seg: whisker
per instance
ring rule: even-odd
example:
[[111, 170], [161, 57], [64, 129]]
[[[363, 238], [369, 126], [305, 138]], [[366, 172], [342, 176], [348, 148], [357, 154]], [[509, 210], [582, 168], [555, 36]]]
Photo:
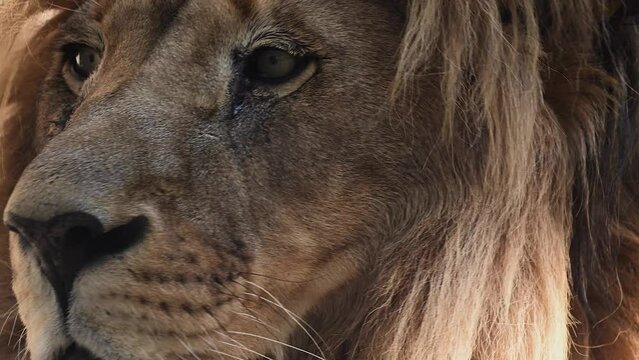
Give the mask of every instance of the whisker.
[[312, 353], [308, 351], [286, 343], [277, 340], [254, 334], [247, 333], [243, 332], [232, 331], [228, 334], [233, 334], [245, 336], [252, 337], [275, 343], [288, 348], [298, 351], [313, 357], [317, 359], [323, 360], [327, 360], [325, 358]]
[[[328, 347], [327, 343], [322, 337], [317, 330], [314, 329], [311, 325], [298, 315], [289, 310], [281, 305], [263, 297], [259, 296], [260, 299], [268, 303], [281, 309], [294, 319], [293, 319], [300, 328], [302, 328], [309, 337], [315, 344], [321, 352], [322, 350], [316, 342], [312, 335], [307, 331], [307, 327], [309, 329], [317, 336], [324, 346]], [[326, 356], [323, 353], [322, 356]], [[297, 323], [296, 319], [299, 321]]]
[[[218, 351], [219, 351], [219, 349], [216, 344], [211, 344], [208, 339], [203, 336], [200, 336], [200, 339], [209, 346], [213, 348]], [[206, 331], [208, 337], [208, 330], [207, 332]]]
[[23, 349], [22, 345], [24, 344], [22, 340], [27, 334], [27, 328], [23, 329], [20, 335], [20, 339], [19, 339], [17, 344], [18, 350], [18, 359], [23, 360], [27, 359], [29, 355], [29, 349], [25, 346]]
[[251, 349], [242, 344], [238, 345], [230, 343], [224, 341], [220, 341], [220, 343], [229, 346], [237, 348], [241, 350], [246, 351], [250, 353], [258, 356], [262, 359], [273, 360], [275, 360], [265, 355]]
[[220, 343], [231, 346], [239, 348], [253, 354], [269, 360], [275, 360], [265, 355], [253, 350], [249, 348], [245, 345], [233, 338], [229, 335], [218, 331], [217, 333], [227, 338], [231, 341], [237, 344], [238, 345], [231, 344], [226, 342], [220, 341]]
[[240, 360], [246, 360], [239, 357], [217, 350], [209, 349], [208, 348], [207, 352], [211, 352], [224, 356], [226, 356], [233, 359]]
[[239, 357], [223, 352], [218, 349], [216, 345], [212, 344], [206, 339], [202, 337], [200, 338], [208, 345], [212, 347], [211, 349], [207, 349], [206, 352], [211, 352], [234, 359], [239, 360], [246, 360]]
[[[245, 279], [246, 282], [251, 285], [256, 287], [264, 292], [276, 302], [274, 303], [260, 296], [261, 299], [278, 307], [284, 311], [305, 333], [317, 348], [323, 358], [327, 358], [323, 351], [321, 347], [314, 337], [308, 330], [306, 327], [307, 326], [319, 337], [321, 342], [326, 346], [326, 343], [316, 330], [309, 324], [300, 317], [293, 312], [288, 309], [271, 293], [267, 290], [261, 286], [249, 280]], [[306, 326], [302, 325], [299, 320], [301, 320]]]
[[[219, 285], [225, 288], [228, 292], [227, 296], [231, 296], [236, 298], [242, 307], [249, 313], [253, 315], [255, 321], [262, 325], [269, 334], [274, 337], [278, 337], [270, 329], [275, 329], [272, 325], [269, 330], [269, 326], [262, 321], [258, 320], [257, 315], [250, 309], [246, 305], [243, 301], [254, 301], [251, 299], [242, 297], [237, 295], [230, 289], [226, 286], [222, 284]], [[248, 288], [243, 284], [233, 281], [235, 283], [243, 287], [248, 290]], [[220, 291], [223, 293], [225, 292]]]
[[15, 315], [11, 331], [9, 335], [9, 337], [8, 344], [10, 345], [14, 335], [17, 322], [18, 318], [17, 313], [16, 316]]
[[2, 325], [1, 327], [0, 325], [0, 333], [1, 335], [4, 331], [6, 324], [13, 315], [15, 319], [16, 318], [18, 317], [17, 308], [16, 306], [16, 308], [10, 311], [5, 315], [3, 315], [4, 319], [5, 319]]
[[[308, 333], [307, 329], [298, 322], [296, 321], [294, 317], [300, 320], [305, 324], [319, 337], [321, 342], [327, 347], [326, 342], [318, 332], [309, 324], [300, 317], [291, 311], [287, 309], [282, 305], [278, 305], [259, 295], [254, 293], [245, 285], [236, 281], [233, 281], [234, 283], [239, 285], [248, 291], [243, 294], [245, 294], [254, 297], [270, 306], [275, 308], [277, 310], [284, 310], [284, 313], [295, 322], [295, 324], [301, 328], [311, 340], [318, 349], [323, 357], [326, 357], [317, 342], [312, 335]], [[276, 312], [283, 320], [288, 320], [288, 318], [284, 316], [278, 311]], [[275, 338], [279, 338], [275, 334], [269, 331], [270, 335]], [[262, 324], [267, 325], [261, 321], [257, 321], [257, 315], [255, 320]], [[249, 282], [248, 279], [244, 278], [245, 281]], [[253, 312], [249, 310], [250, 314], [254, 314]], [[273, 297], [273, 295], [269, 293], [270, 296]], [[274, 329], [278, 332], [280, 330]], [[257, 286], [254, 283], [253, 286]], [[264, 291], [268, 293], [268, 291], [262, 290]], [[260, 288], [259, 286], [256, 287]]]
[[72, 12], [79, 13], [81, 12], [79, 10], [66, 7], [62, 6], [63, 5], [53, 4], [48, 4], [55, 8], [59, 10]]
[[[213, 349], [209, 349], [206, 351], [212, 351], [218, 354], [229, 357], [237, 359], [244, 360], [242, 358], [236, 357], [230, 354], [226, 353], [220, 351], [216, 344], [212, 343], [204, 336], [200, 336], [200, 339]], [[219, 328], [225, 332], [216, 331], [216, 333], [221, 334], [234, 341], [236, 341], [224, 333], [228, 333], [228, 332], [218, 319], [211, 314], [206, 313], [206, 317], [207, 316], [215, 321]], [[208, 337], [208, 330], [203, 327], [204, 332]]]
[[0, 260], [0, 265], [2, 265], [2, 266], [7, 268], [7, 269], [11, 270], [11, 266], [9, 262], [4, 260]]
[[[260, 319], [253, 315], [244, 313], [234, 312], [236, 314], [250, 319], [264, 326], [268, 327], [268, 328], [277, 332], [281, 331], [280, 330], [271, 325], [267, 324], [263, 321], [260, 320]], [[276, 337], [275, 334], [271, 333], [274, 337]]]
[[18, 354], [19, 359], [22, 360], [26, 360], [28, 357], [29, 353], [27, 348], [23, 348]]
[[4, 314], [0, 316], [0, 318], [5, 318], [10, 316], [18, 309], [18, 305], [16, 304], [15, 304], [9, 308]]
[[256, 273], [248, 272], [240, 272], [237, 274], [242, 275], [248, 275], [258, 277], [260, 277], [281, 282], [290, 283], [301, 284], [317, 280], [321, 278], [321, 277], [312, 278], [304, 280], [299, 280], [281, 279], [273, 276]]
[[14, 347], [15, 348], [17, 348], [19, 354], [22, 350], [23, 341], [26, 335], [26, 328], [21, 331], [18, 341]]
[[190, 346], [183, 341], [184, 340], [179, 339], [180, 342], [191, 355], [197, 360], [203, 360], [195, 354]]
[[16, 358], [22, 360], [27, 359], [28, 355], [28, 350], [25, 345], [24, 349], [23, 346], [23, 340], [26, 335], [26, 328], [21, 331], [20, 337], [16, 345], [18, 353]]

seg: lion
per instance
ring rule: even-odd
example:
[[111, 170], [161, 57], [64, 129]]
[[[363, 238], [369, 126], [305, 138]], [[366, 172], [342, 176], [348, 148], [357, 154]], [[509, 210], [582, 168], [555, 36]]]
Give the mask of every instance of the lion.
[[635, 359], [639, 357], [639, 84], [639, 32], [636, 3], [607, 0], [408, 0], [28, 0], [4, 0], [0, 5], [0, 198], [4, 224], [0, 252], [2, 333], [0, 357], [40, 360], [229, 359], [482, 360]]

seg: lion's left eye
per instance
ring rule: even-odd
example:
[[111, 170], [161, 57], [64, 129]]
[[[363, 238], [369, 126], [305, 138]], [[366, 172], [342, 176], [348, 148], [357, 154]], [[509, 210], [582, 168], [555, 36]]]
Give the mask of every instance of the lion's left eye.
[[274, 48], [264, 48], [258, 50], [250, 56], [248, 65], [247, 74], [248, 78], [252, 80], [275, 85], [283, 83], [293, 78], [305, 69], [309, 62], [308, 57], [294, 55], [282, 50]]

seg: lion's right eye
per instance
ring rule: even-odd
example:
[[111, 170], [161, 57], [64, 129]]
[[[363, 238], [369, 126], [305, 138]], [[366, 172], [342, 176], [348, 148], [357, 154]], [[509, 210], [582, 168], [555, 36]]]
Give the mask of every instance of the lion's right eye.
[[253, 53], [249, 59], [249, 65], [246, 74], [250, 80], [273, 85], [281, 84], [290, 80], [303, 71], [309, 65], [309, 58], [304, 56], [297, 56], [286, 51], [275, 48], [262, 48]]
[[72, 75], [79, 81], [83, 82], [96, 70], [101, 60], [101, 53], [96, 49], [83, 45], [71, 46], [67, 51], [67, 62]]

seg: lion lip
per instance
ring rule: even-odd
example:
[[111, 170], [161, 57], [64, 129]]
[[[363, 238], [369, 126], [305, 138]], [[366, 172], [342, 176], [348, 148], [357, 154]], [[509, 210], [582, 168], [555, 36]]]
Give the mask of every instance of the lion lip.
[[55, 360], [102, 360], [96, 357], [90, 352], [74, 343], [70, 346], [60, 355]]

